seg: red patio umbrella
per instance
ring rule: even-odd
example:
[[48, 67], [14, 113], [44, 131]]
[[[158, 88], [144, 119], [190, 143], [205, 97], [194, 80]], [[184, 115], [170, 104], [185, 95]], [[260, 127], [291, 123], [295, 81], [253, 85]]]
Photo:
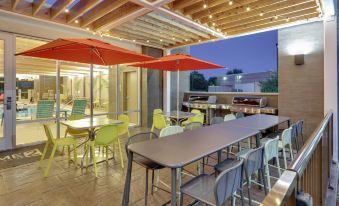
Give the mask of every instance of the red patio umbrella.
[[[90, 91], [90, 115], [92, 121], [93, 113], [93, 64], [102, 65], [113, 65], [125, 63], [137, 62], [150, 60], [154, 58], [144, 55], [122, 48], [115, 46], [105, 42], [94, 39], [58, 39], [32, 49], [15, 55], [19, 55], [57, 60], [84, 63], [90, 64]], [[59, 64], [57, 64], [59, 75]], [[57, 104], [59, 104], [59, 99], [57, 96], [58, 100]]]
[[169, 55], [159, 58], [156, 60], [152, 60], [144, 62], [129, 65], [131, 66], [147, 68], [160, 70], [171, 71], [177, 71], [177, 111], [179, 111], [179, 71], [197, 70], [210, 69], [224, 68], [223, 66], [208, 62], [195, 58], [189, 55], [183, 54], [172, 54], [174, 55]]

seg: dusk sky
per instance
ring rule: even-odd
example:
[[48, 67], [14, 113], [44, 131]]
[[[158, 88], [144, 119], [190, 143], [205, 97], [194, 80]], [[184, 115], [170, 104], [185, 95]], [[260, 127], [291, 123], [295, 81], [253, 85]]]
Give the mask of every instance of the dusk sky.
[[229, 69], [208, 70], [200, 70], [199, 72], [203, 73], [207, 79], [212, 76], [220, 76], [225, 75], [228, 70], [230, 69], [237, 68], [242, 69], [244, 73], [250, 73], [270, 70], [275, 72], [277, 69], [277, 51], [276, 47], [278, 34], [276, 30], [272, 31], [230, 39], [191, 46], [190, 53], [193, 57], [219, 64]]

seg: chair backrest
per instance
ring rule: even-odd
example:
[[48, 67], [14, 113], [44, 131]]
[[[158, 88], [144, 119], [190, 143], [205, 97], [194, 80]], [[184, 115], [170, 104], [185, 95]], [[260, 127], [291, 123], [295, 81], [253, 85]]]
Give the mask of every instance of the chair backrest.
[[235, 115], [237, 119], [240, 118], [241, 118], [245, 117], [244, 113], [240, 112], [237, 112]]
[[161, 109], [154, 109], [153, 112], [153, 114], [162, 114], [163, 112], [163, 110]]
[[266, 161], [270, 161], [273, 157], [277, 157], [278, 155], [278, 149], [279, 151], [278, 145], [279, 141], [279, 137], [276, 137], [276, 138], [268, 140], [265, 144], [264, 149], [264, 154]]
[[210, 125], [219, 124], [224, 122], [224, 118], [220, 117], [213, 117], [211, 120]]
[[253, 149], [250, 150], [247, 154], [244, 161], [244, 166], [246, 169], [248, 173], [248, 176], [250, 176], [256, 171], [263, 168], [264, 148], [264, 146], [261, 146], [261, 147]]
[[285, 145], [292, 145], [292, 127], [290, 127], [284, 130], [283, 131], [281, 136], [282, 144]]
[[191, 122], [189, 123], [194, 122], [200, 122], [202, 125], [204, 122], [204, 114], [199, 111], [200, 113], [195, 114], [195, 116], [188, 118], [188, 122]]
[[167, 125], [165, 117], [161, 114], [153, 114], [153, 124], [156, 129], [160, 129], [160, 130], [166, 127], [167, 127]]
[[55, 143], [55, 141], [52, 133], [49, 126], [47, 124], [43, 124], [43, 125], [47, 139], [48, 143], [53, 144]]
[[160, 138], [163, 137], [172, 135], [180, 133], [181, 133], [185, 130], [181, 127], [179, 126], [168, 126], [170, 127], [163, 128], [160, 132], [159, 136]]
[[217, 206], [222, 206], [227, 201], [229, 197], [231, 197], [234, 193], [238, 189], [242, 187], [242, 183], [243, 165], [243, 161], [242, 159], [239, 163], [228, 169], [219, 174], [216, 180], [214, 188], [214, 194]]
[[117, 125], [118, 129], [118, 134], [120, 135], [128, 133], [129, 129], [129, 121], [130, 123], [128, 115], [122, 114], [118, 116], [118, 120], [124, 123], [120, 124]]
[[85, 113], [86, 106], [87, 104], [87, 100], [85, 99], [75, 99], [73, 102], [72, 110], [71, 115], [84, 115]]
[[199, 122], [192, 122], [188, 123], [185, 127], [185, 130], [191, 130], [201, 128], [203, 127], [203, 124]]
[[125, 147], [127, 156], [128, 156], [129, 153], [128, 146], [135, 143], [146, 141], [148, 141], [155, 138], [158, 138], [157, 134], [156, 134], [152, 132], [142, 132], [144, 133], [139, 133], [134, 135], [130, 137], [126, 143]]
[[224, 116], [224, 121], [228, 121], [236, 119], [236, 116], [233, 114], [228, 114]]
[[110, 124], [112, 125], [107, 125], [99, 128], [95, 133], [95, 144], [98, 145], [107, 145], [111, 143], [112, 143], [117, 140], [118, 136], [118, 128], [116, 124]]
[[44, 119], [53, 118], [54, 108], [54, 100], [39, 100], [37, 106], [36, 118], [39, 119]]

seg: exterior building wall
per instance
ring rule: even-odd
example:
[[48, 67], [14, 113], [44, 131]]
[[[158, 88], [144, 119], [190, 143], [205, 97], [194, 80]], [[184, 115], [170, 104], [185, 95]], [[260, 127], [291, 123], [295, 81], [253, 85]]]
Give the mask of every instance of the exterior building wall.
[[[315, 22], [307, 24], [281, 29], [278, 32], [278, 62], [279, 67], [278, 71], [279, 91], [279, 99], [278, 103], [279, 107], [279, 115], [292, 117], [292, 122], [303, 118], [305, 122], [305, 136], [307, 138], [320, 122], [324, 115], [324, 47], [323, 22]], [[294, 60], [294, 52], [305, 53], [305, 61], [304, 65], [295, 65]]]

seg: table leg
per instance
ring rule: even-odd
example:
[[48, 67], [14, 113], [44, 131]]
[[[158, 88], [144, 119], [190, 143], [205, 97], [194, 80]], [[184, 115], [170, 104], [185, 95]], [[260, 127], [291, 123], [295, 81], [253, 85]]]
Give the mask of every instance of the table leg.
[[124, 192], [123, 195], [122, 206], [128, 206], [129, 202], [130, 189], [131, 179], [132, 168], [133, 154], [131, 151], [128, 156], [128, 165], [126, 177], [125, 182]]
[[217, 162], [220, 163], [221, 161], [221, 153], [222, 151], [221, 150], [217, 152]]
[[175, 168], [171, 168], [171, 204], [172, 206], [176, 206], [176, 183], [177, 169]]
[[291, 125], [291, 121], [290, 118], [287, 122], [288, 129]]

